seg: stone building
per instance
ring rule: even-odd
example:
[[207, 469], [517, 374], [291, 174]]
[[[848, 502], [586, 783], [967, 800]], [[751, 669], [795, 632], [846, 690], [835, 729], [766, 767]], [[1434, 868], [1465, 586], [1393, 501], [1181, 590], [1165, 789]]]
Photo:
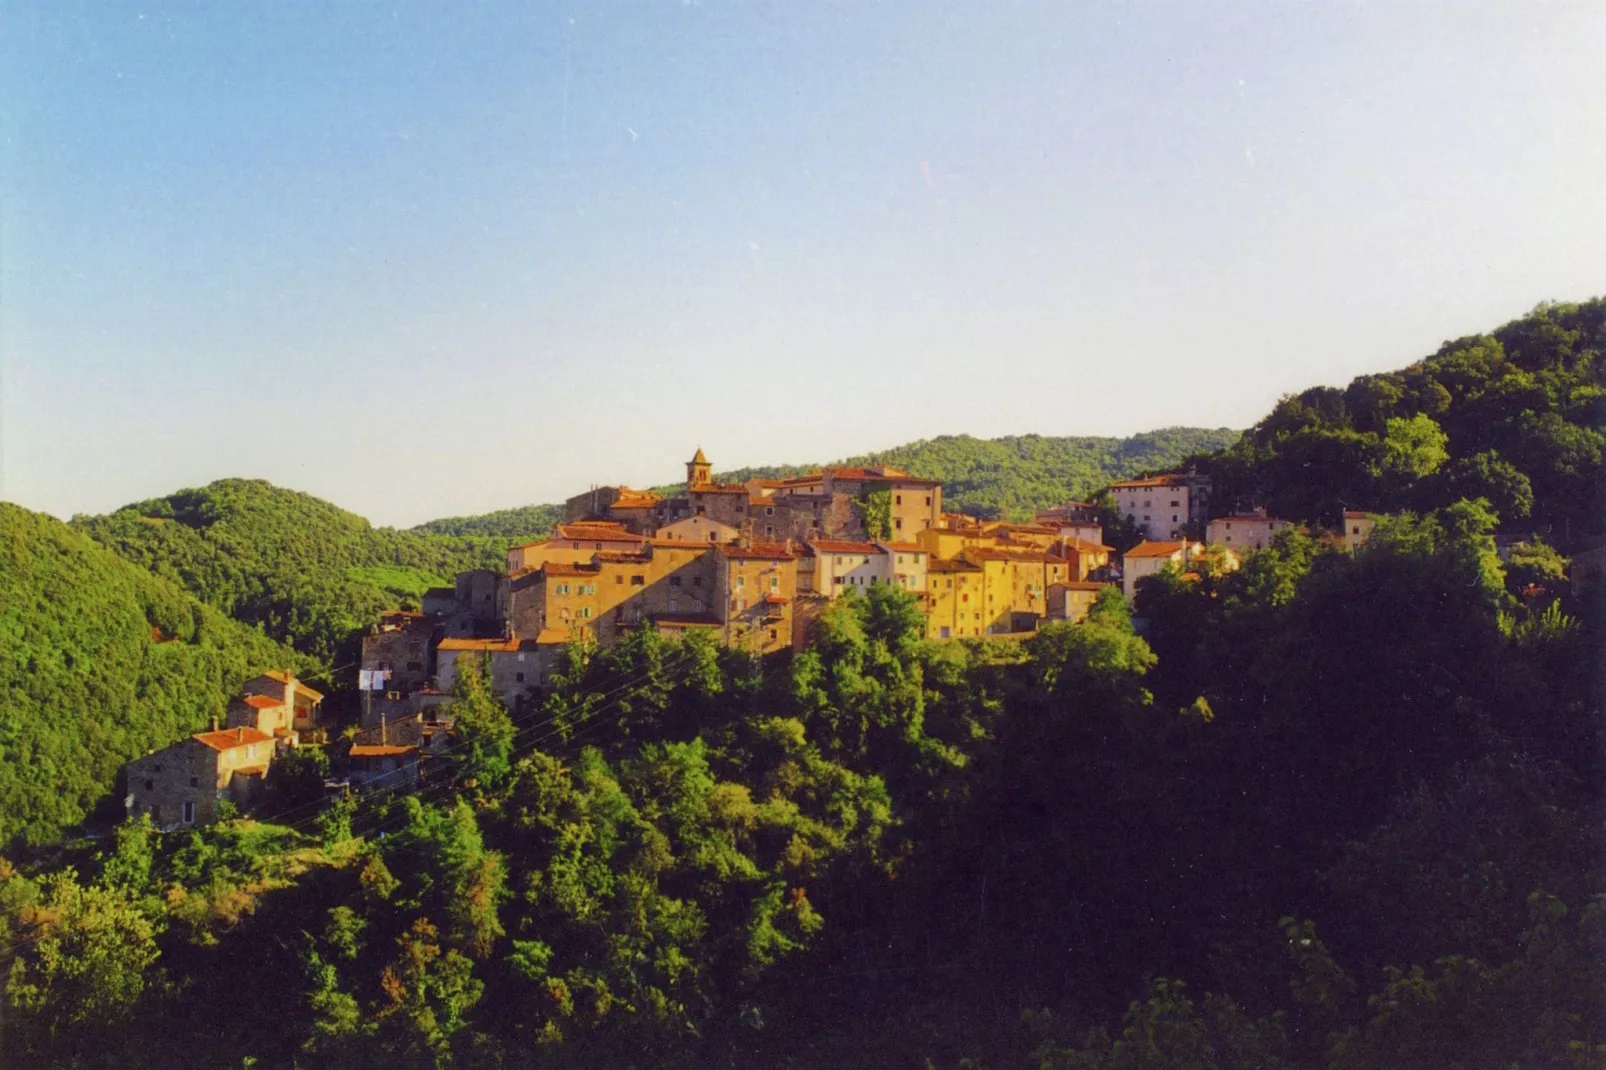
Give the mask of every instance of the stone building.
[[275, 754], [275, 738], [252, 727], [235, 727], [201, 733], [127, 764], [124, 768], [131, 817], [146, 813], [159, 828], [210, 823], [216, 820], [218, 799], [228, 798], [243, 808], [257, 797]]
[[797, 552], [785, 544], [760, 544], [747, 547], [724, 546], [715, 549], [715, 598], [724, 619], [724, 641], [728, 645], [761, 654], [793, 647], [793, 605], [797, 596]]
[[436, 637], [437, 623], [422, 613], [395, 611], [386, 614], [361, 639], [361, 669], [387, 671], [386, 690], [406, 695], [426, 687], [433, 677], [432, 642]]
[[1053, 621], [1079, 622], [1085, 618], [1102, 590], [1114, 587], [1108, 583], [1081, 581], [1066, 581], [1050, 585], [1047, 600], [1047, 619]]
[[1222, 546], [1237, 552], [1252, 549], [1263, 549], [1270, 544], [1275, 533], [1293, 526], [1289, 521], [1269, 517], [1265, 509], [1261, 508], [1250, 513], [1225, 516], [1212, 519], [1207, 525], [1205, 542], [1212, 546]]
[[324, 695], [288, 673], [271, 670], [245, 683], [242, 688], [243, 695], [266, 697], [291, 711], [290, 726], [297, 732], [306, 732], [318, 726]]
[[1159, 573], [1169, 566], [1184, 568], [1191, 559], [1205, 549], [1203, 543], [1184, 541], [1145, 541], [1122, 555], [1122, 572], [1123, 592], [1129, 601], [1134, 600], [1137, 581], [1141, 578]]

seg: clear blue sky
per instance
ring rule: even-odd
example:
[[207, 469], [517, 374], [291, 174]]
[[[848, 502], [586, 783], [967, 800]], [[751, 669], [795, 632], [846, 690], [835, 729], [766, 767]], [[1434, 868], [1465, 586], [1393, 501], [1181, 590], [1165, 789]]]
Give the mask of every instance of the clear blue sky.
[[392, 524], [560, 498], [595, 482], [667, 482], [700, 443], [718, 466], [831, 458], [945, 433], [1124, 434], [1166, 425], [1247, 426], [1282, 393], [1406, 364], [1449, 338], [1497, 326], [1541, 301], [1606, 293], [1606, 3], [1244, 3], [773, 2], [325, 4], [0, 2], [0, 497], [65, 517], [232, 475], [266, 477]]

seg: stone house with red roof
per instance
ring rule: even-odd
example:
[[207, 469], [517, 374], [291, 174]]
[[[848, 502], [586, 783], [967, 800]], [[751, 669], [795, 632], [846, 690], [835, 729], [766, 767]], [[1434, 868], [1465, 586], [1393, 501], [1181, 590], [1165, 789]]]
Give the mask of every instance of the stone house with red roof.
[[218, 800], [227, 798], [244, 808], [258, 797], [278, 746], [273, 736], [252, 727], [241, 726], [193, 734], [190, 738], [130, 762], [124, 768], [129, 816], [148, 814], [158, 827], [204, 824], [216, 821]]

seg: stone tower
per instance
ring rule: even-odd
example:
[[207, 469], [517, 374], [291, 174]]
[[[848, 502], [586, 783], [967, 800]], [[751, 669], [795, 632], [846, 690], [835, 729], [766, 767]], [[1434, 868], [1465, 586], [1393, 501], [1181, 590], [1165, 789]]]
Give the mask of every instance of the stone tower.
[[700, 446], [694, 456], [687, 464], [687, 491], [707, 485], [711, 482], [711, 466]]

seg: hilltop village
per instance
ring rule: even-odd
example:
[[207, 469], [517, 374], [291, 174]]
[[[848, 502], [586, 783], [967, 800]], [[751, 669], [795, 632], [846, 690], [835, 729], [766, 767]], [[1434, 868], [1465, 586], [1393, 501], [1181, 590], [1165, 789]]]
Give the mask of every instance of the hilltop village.
[[[1102, 590], [1119, 587], [1130, 600], [1138, 580], [1210, 553], [1226, 569], [1291, 525], [1263, 512], [1211, 516], [1209, 478], [1180, 472], [1110, 484], [1116, 513], [1142, 540], [1121, 555], [1105, 542], [1100, 509], [1076, 500], [1038, 513], [1030, 524], [989, 521], [943, 510], [942, 484], [892, 467], [832, 467], [794, 478], [717, 483], [700, 448], [686, 466], [685, 487], [671, 497], [623, 486], [597, 486], [566, 500], [563, 520], [546, 539], [508, 548], [505, 569], [460, 572], [453, 587], [427, 590], [418, 609], [390, 611], [361, 638], [361, 724], [333, 750], [344, 773], [331, 787], [406, 786], [419, 781], [423, 758], [449, 744], [454, 682], [465, 657], [485, 666], [490, 688], [515, 712], [533, 704], [571, 642], [604, 648], [643, 626], [671, 634], [702, 630], [724, 645], [762, 655], [807, 647], [815, 618], [835, 599], [886, 584], [911, 595], [931, 640], [1025, 637], [1047, 622], [1082, 620]], [[287, 673], [271, 672], [248, 683], [227, 709], [225, 723], [131, 763], [125, 769], [130, 814], [148, 813], [159, 824], [206, 823], [220, 815], [219, 799], [244, 808], [260, 797], [270, 766], [283, 752], [327, 736], [319, 714], [324, 696]], [[1350, 549], [1364, 541], [1374, 521], [1367, 513], [1346, 513], [1339, 538]]]

